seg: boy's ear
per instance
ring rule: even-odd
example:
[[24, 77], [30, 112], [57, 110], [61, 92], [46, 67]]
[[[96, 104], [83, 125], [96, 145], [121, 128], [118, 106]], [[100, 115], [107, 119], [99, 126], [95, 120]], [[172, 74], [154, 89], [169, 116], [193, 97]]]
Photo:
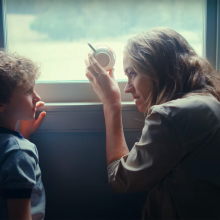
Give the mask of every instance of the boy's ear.
[[5, 105], [1, 103], [0, 104], [0, 113], [4, 112], [5, 109]]

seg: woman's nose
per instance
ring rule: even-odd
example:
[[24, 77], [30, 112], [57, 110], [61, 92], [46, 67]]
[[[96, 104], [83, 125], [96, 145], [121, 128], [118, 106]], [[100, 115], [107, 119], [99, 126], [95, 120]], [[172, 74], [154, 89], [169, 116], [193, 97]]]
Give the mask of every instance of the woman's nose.
[[128, 83], [127, 83], [124, 89], [125, 94], [126, 93], [130, 93], [134, 91], [134, 86], [132, 84]]

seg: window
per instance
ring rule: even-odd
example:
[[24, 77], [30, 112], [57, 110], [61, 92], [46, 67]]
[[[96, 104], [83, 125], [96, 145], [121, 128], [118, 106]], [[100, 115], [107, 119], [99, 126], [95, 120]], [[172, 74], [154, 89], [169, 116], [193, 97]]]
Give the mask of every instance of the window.
[[[123, 67], [122, 63], [124, 46], [128, 38], [133, 36], [141, 32], [157, 26], [167, 26], [181, 33], [195, 49], [197, 53], [203, 56], [205, 51], [204, 42], [205, 5], [207, 1], [201, 0], [92, 0], [15, 0], [3, 0], [6, 6], [5, 8], [7, 28], [7, 47], [9, 51], [17, 53], [27, 57], [40, 64], [42, 73], [41, 77], [37, 83], [37, 88], [39, 93], [46, 102], [78, 102], [99, 101], [90, 84], [84, 74], [85, 67], [84, 60], [90, 50], [86, 42], [90, 42], [93, 46], [103, 44], [110, 46], [116, 53], [115, 75], [122, 91], [122, 97], [123, 101], [131, 101], [131, 97], [127, 94], [123, 94], [123, 88], [125, 84], [126, 78], [123, 71]], [[208, 3], [220, 1], [210, 0]]]
[[87, 80], [84, 73], [85, 67], [84, 60], [90, 50], [87, 44], [88, 41], [93, 45], [109, 45], [115, 52], [117, 57], [115, 69], [115, 75], [118, 80], [126, 79], [123, 70], [122, 62], [124, 45], [128, 38], [141, 32], [157, 26], [167, 26], [174, 29], [183, 35], [200, 55], [202, 55], [203, 35], [203, 1], [193, 0], [189, 1], [171, 0], [110, 0], [58, 0], [6, 0], [7, 16], [8, 42], [8, 49], [13, 52], [15, 51], [33, 60], [42, 64], [42, 75], [39, 81], [52, 81]]

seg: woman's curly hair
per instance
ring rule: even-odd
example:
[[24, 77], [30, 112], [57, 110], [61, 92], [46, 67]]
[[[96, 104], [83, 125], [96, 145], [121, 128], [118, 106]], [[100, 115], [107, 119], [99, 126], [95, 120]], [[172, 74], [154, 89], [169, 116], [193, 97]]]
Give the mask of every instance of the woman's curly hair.
[[159, 27], [138, 35], [130, 39], [129, 40], [125, 48], [125, 53], [128, 53], [135, 71], [148, 75], [152, 82], [152, 91], [147, 103], [146, 104], [146, 113], [151, 106], [164, 103], [173, 99], [180, 98], [189, 93], [212, 94], [220, 102], [220, 74], [213, 68], [208, 60], [198, 56], [191, 46], [188, 43], [179, 33], [169, 28]]
[[40, 75], [39, 68], [35, 63], [28, 59], [18, 55], [15, 53], [8, 53], [3, 50], [0, 50], [0, 103], [8, 103], [15, 88], [20, 87], [26, 89], [27, 89], [34, 85], [35, 81], [39, 76]]

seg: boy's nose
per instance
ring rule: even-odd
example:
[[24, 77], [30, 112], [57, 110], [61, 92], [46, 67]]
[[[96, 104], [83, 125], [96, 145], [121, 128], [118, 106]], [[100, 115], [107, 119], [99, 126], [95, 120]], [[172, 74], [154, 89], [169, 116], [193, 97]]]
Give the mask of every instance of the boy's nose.
[[129, 83], [127, 83], [124, 89], [125, 94], [126, 93], [130, 93], [134, 91], [134, 86]]
[[34, 98], [35, 102], [37, 102], [41, 100], [41, 98], [35, 91], [35, 97]]

